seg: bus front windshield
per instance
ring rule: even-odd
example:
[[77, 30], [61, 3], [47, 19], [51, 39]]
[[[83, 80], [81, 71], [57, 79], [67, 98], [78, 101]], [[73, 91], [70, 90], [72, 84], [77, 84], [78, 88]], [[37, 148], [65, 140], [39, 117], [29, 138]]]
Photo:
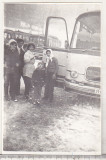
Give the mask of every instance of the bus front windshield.
[[71, 48], [79, 49], [96, 50], [100, 50], [100, 14], [96, 13], [98, 14], [90, 14], [84, 15], [81, 17], [77, 19], [74, 32], [71, 45]]

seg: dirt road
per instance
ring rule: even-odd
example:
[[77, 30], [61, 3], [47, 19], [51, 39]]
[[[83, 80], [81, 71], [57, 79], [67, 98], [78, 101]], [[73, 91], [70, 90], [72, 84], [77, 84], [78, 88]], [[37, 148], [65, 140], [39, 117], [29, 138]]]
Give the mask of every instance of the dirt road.
[[100, 114], [100, 101], [96, 99], [82, 97], [80, 96], [76, 96], [66, 92], [61, 89], [55, 88], [55, 95], [54, 102], [50, 103], [42, 100], [42, 105], [39, 107], [34, 105], [23, 99], [23, 96], [18, 97], [19, 102], [5, 102], [4, 107], [4, 151], [31, 151], [38, 152], [36, 151], [49, 152], [68, 152], [93, 153], [97, 154], [100, 150], [100, 140], [101, 134], [100, 136], [101, 131], [100, 124], [101, 124], [100, 119], [101, 121]]

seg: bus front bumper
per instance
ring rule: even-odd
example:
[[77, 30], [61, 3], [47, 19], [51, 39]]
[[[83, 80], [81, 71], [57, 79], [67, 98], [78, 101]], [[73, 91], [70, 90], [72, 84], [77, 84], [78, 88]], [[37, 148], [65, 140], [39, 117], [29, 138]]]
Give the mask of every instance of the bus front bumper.
[[82, 85], [70, 82], [69, 83], [66, 79], [65, 81], [65, 90], [71, 92], [75, 92], [75, 93], [87, 96], [96, 97], [100, 98], [100, 97], [101, 91], [100, 93], [100, 88], [97, 88], [89, 86]]

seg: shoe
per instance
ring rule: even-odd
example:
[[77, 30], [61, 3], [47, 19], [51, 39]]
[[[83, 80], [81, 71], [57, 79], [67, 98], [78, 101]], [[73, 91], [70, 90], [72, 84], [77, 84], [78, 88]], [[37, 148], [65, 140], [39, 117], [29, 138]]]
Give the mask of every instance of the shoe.
[[36, 105], [40, 106], [40, 102], [38, 101], [36, 101]]
[[16, 99], [14, 99], [14, 102], [18, 102], [18, 100]]
[[29, 97], [29, 100], [32, 100], [32, 97]]
[[14, 98], [10, 99], [15, 102], [19, 101], [18, 100]]

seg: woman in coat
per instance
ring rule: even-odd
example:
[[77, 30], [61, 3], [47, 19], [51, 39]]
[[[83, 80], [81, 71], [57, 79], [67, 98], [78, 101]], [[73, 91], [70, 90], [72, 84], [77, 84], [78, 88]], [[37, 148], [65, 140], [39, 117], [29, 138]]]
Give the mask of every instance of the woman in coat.
[[35, 51], [35, 45], [33, 43], [29, 43], [27, 48], [28, 50], [27, 51], [24, 55], [24, 61], [23, 74], [25, 86], [25, 91], [24, 95], [25, 93], [25, 98], [28, 99], [29, 99], [29, 94], [32, 84], [31, 86], [31, 81], [32, 75], [35, 69], [34, 65], [35, 61], [35, 54], [34, 49]]
[[46, 54], [46, 82], [45, 89], [44, 98], [42, 99], [49, 99], [50, 102], [52, 102], [53, 98], [54, 87], [57, 73], [58, 71], [58, 62], [56, 58], [55, 58], [51, 49], [47, 49]]

